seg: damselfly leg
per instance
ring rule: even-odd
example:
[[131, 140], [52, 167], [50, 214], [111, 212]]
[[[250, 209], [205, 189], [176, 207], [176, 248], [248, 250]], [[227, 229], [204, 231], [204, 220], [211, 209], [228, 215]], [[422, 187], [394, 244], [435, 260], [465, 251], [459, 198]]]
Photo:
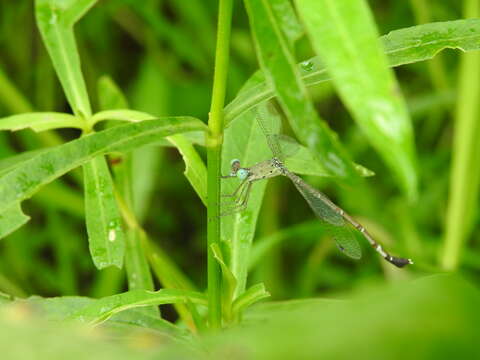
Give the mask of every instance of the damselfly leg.
[[221, 212], [220, 216], [225, 216], [234, 214], [243, 211], [247, 207], [249, 198], [251, 191], [252, 183], [248, 181], [244, 181], [237, 189], [242, 188], [239, 193], [239, 196], [229, 203], [234, 205], [222, 212]]

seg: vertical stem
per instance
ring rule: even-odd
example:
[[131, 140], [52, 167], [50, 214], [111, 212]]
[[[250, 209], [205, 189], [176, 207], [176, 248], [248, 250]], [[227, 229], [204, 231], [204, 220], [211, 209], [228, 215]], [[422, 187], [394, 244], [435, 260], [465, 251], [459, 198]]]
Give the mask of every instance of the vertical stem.
[[[447, 212], [445, 242], [441, 260], [443, 269], [452, 270], [457, 269], [463, 243], [470, 234], [474, 212], [477, 200], [480, 172], [478, 158], [480, 151], [480, 145], [478, 141], [480, 134], [480, 124], [478, 120], [479, 110], [478, 100], [480, 93], [480, 54], [476, 52], [461, 55], [458, 92], [452, 155], [452, 163], [450, 181], [450, 194]], [[476, 0], [465, 0], [464, 5], [464, 14], [466, 18], [475, 18], [480, 16], [480, 3]]]
[[223, 137], [223, 110], [225, 98], [227, 74], [229, 58], [229, 46], [233, 0], [219, 0], [219, 8], [215, 64], [212, 97], [209, 119], [209, 133], [207, 139], [207, 204], [208, 220], [207, 233], [208, 241], [207, 245], [208, 261], [208, 297], [209, 311], [208, 315], [209, 325], [213, 330], [221, 327], [221, 270], [212, 253], [211, 245], [220, 242], [220, 223], [219, 214], [221, 152]]

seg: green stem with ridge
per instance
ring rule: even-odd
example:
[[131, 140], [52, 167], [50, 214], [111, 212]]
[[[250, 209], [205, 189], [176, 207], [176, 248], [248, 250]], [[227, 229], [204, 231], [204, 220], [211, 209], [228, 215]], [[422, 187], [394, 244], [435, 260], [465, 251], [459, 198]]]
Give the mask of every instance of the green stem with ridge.
[[229, 57], [229, 48], [233, 0], [219, 0], [219, 8], [215, 64], [212, 97], [208, 124], [209, 130], [207, 137], [207, 210], [208, 223], [207, 228], [208, 276], [208, 318], [210, 328], [217, 329], [221, 327], [222, 320], [221, 305], [221, 269], [213, 255], [211, 245], [220, 243], [220, 213], [219, 209], [220, 199], [220, 183], [221, 153], [223, 138], [224, 116], [223, 110], [225, 101], [226, 85]]

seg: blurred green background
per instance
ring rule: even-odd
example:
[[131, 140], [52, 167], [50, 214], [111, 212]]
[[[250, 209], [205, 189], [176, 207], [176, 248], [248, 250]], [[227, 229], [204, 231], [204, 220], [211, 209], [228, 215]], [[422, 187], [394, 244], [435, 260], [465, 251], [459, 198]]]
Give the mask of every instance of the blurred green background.
[[[418, 202], [410, 206], [404, 199], [390, 172], [359, 130], [338, 98], [329, 82], [310, 88], [319, 113], [337, 133], [355, 161], [377, 174], [354, 188], [317, 177], [306, 177], [308, 182], [326, 192], [332, 199], [355, 217], [392, 253], [413, 258], [416, 265], [402, 270], [395, 269], [365, 245], [362, 260], [352, 261], [337, 251], [333, 242], [319, 236], [318, 225], [306, 203], [287, 179], [274, 179], [269, 183], [259, 219], [255, 240], [271, 237], [279, 242], [252, 270], [249, 281], [253, 283], [264, 281], [274, 300], [315, 297], [338, 297], [373, 284], [398, 282], [445, 270], [443, 262], [448, 205], [454, 123], [458, 109], [457, 92], [461, 51], [445, 50], [433, 60], [399, 67], [395, 71], [414, 123], [420, 183]], [[146, 1], [124, 0], [106, 0], [98, 3], [75, 28], [85, 78], [94, 109], [99, 110], [96, 87], [98, 79], [104, 75], [110, 76], [124, 92], [131, 108], [159, 115], [190, 115], [206, 121], [209, 110], [213, 71], [217, 2], [212, 0], [158, 0]], [[23, 205], [24, 211], [32, 217], [31, 222], [0, 242], [0, 291], [19, 297], [76, 295], [101, 297], [127, 290], [125, 272], [114, 268], [96, 271], [89, 254], [84, 220], [82, 178], [79, 170], [67, 175], [46, 187]], [[175, 148], [155, 147], [137, 155], [135, 178], [138, 201], [136, 211], [150, 236], [202, 290], [206, 285], [206, 218], [204, 206], [184, 176], [184, 162]], [[0, 5], [0, 117], [31, 111], [70, 111], [35, 24], [32, 0], [3, 0]], [[434, 21], [445, 21], [465, 18], [460, 1], [369, 1], [381, 35], [396, 29]], [[235, 1], [227, 95], [227, 104], [258, 67], [243, 4]], [[71, 129], [38, 134], [27, 130], [15, 133], [0, 132], [0, 158], [73, 139], [80, 135]], [[480, 272], [478, 217], [478, 195], [475, 185], [471, 197], [470, 215], [466, 216], [464, 241], [458, 267], [459, 271], [474, 284], [478, 284]], [[298, 60], [310, 58], [314, 54], [305, 38], [299, 41], [295, 50]], [[172, 320], [177, 318], [171, 308], [163, 315]], [[196, 148], [205, 157], [204, 147]]]

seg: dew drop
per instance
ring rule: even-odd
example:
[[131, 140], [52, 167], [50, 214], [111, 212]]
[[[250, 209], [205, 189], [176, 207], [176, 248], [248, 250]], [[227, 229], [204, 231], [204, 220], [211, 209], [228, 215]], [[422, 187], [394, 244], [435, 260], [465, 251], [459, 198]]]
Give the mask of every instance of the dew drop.
[[305, 71], [311, 71], [313, 69], [314, 65], [312, 61], [305, 61], [301, 63], [301, 68]]
[[110, 229], [108, 234], [108, 238], [111, 242], [115, 241], [116, 237], [116, 233], [115, 229]]

